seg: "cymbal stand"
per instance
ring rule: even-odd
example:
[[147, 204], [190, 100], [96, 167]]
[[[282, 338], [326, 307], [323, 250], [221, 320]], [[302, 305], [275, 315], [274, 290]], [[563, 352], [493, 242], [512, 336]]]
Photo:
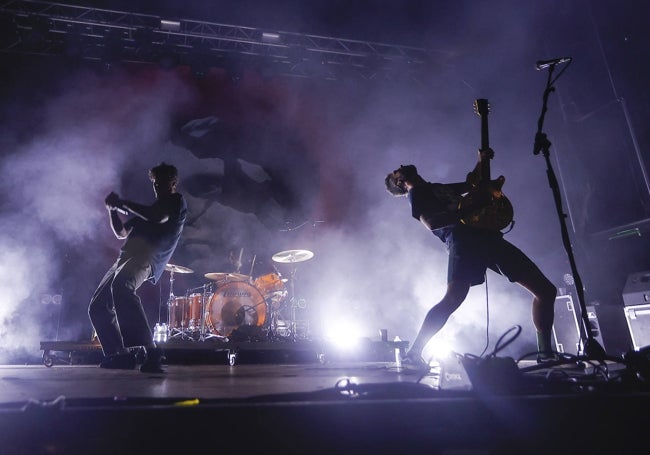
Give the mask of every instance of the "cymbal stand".
[[201, 307], [200, 330], [199, 341], [205, 341], [211, 338], [217, 338], [222, 340], [227, 341], [227, 338], [220, 335], [211, 333], [207, 333], [206, 322], [206, 316], [209, 291], [213, 290], [212, 289], [212, 284], [203, 284], [203, 295], [201, 301]]
[[168, 311], [167, 316], [168, 338], [173, 338], [182, 335], [182, 330], [175, 333], [171, 333], [176, 329], [171, 328], [171, 316], [173, 308], [175, 301], [175, 297], [173, 289], [174, 277], [174, 270], [170, 270], [170, 292], [167, 303], [167, 307]]
[[285, 336], [279, 333], [279, 321], [282, 311], [282, 301], [275, 305], [271, 298], [265, 298], [265, 305], [267, 306], [269, 317], [268, 331], [267, 336], [270, 341], [277, 341], [281, 337]]
[[[167, 305], [168, 309], [168, 327], [172, 326], [171, 325], [171, 313], [176, 300], [173, 289], [174, 275], [174, 271], [170, 269], [170, 293]], [[181, 328], [179, 329], [169, 328], [169, 338], [181, 337], [182, 339], [186, 339], [191, 338], [186, 333], [185, 329], [182, 324], [183, 315], [181, 315]], [[176, 329], [176, 333], [171, 333]], [[188, 302], [187, 297], [184, 301]]]
[[289, 288], [290, 286], [290, 294], [289, 301], [291, 314], [290, 327], [290, 336], [293, 342], [297, 340], [297, 323], [296, 310], [299, 306], [299, 299], [296, 298], [295, 293], [295, 278], [297, 270], [296, 266], [292, 264], [290, 275]]

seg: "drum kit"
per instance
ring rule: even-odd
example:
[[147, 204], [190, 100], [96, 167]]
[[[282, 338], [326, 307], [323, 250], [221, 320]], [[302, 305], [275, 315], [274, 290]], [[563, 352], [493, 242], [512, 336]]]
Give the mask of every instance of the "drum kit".
[[[290, 278], [284, 278], [274, 267], [274, 271], [254, 278], [252, 274], [212, 272], [203, 274], [208, 282], [196, 288], [188, 289], [184, 295], [178, 296], [174, 294], [174, 273], [186, 274], [194, 273], [193, 269], [173, 264], [167, 264], [165, 270], [170, 272], [170, 293], [167, 303], [167, 321], [156, 323], [154, 330], [154, 341], [161, 342], [176, 339], [203, 341], [213, 338], [226, 341], [239, 335], [257, 339], [266, 339], [270, 340], [287, 339], [295, 340], [297, 336], [295, 305], [296, 300], [294, 295], [296, 264], [312, 259], [315, 254], [308, 250], [285, 250], [272, 255], [273, 262], [291, 265]], [[286, 322], [282, 312], [288, 308], [291, 312], [290, 320]]]

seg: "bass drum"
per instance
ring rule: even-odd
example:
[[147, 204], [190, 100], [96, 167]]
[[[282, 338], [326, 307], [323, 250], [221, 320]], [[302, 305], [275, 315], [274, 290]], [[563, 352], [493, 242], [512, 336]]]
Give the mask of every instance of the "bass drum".
[[237, 329], [245, 327], [261, 327], [265, 325], [267, 309], [264, 297], [257, 288], [246, 282], [230, 282], [218, 287], [210, 298], [206, 310], [206, 325], [212, 333], [222, 336], [229, 336]]

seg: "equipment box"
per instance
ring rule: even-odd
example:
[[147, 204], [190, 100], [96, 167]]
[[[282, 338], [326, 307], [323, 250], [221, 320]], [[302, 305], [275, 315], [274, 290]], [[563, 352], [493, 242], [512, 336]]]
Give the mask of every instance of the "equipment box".
[[625, 306], [638, 305], [646, 304], [650, 303], [650, 271], [634, 273], [628, 276], [622, 295]]
[[626, 321], [629, 329], [634, 350], [637, 351], [644, 347], [650, 345], [650, 304], [642, 304], [640, 305], [635, 305], [625, 306], [624, 309]]
[[[553, 329], [553, 336], [557, 353], [562, 353], [578, 355], [583, 355], [584, 347], [580, 329], [583, 323], [581, 310], [579, 303], [574, 301], [571, 295], [562, 295], [556, 297], [555, 306], [555, 313]], [[603, 340], [596, 312], [596, 306], [587, 304], [586, 308], [590, 334], [602, 347], [603, 345]], [[588, 336], [585, 332], [584, 336]]]
[[578, 315], [571, 295], [556, 296], [555, 305], [555, 313], [553, 329], [553, 334], [555, 345], [557, 352], [577, 355], [580, 351], [581, 344], [580, 337], [580, 333]]

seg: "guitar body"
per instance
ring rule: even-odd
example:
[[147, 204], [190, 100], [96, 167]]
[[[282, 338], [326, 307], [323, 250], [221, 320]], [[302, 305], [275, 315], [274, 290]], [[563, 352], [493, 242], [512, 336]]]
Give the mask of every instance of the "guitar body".
[[463, 199], [461, 203], [461, 208], [474, 205], [478, 201], [484, 201], [489, 198], [489, 204], [471, 212], [463, 218], [462, 222], [467, 225], [477, 228], [500, 231], [506, 228], [512, 222], [514, 213], [513, 207], [510, 201], [503, 193], [501, 189], [505, 181], [505, 177], [502, 176], [485, 184], [481, 184], [474, 190], [469, 192]]
[[[465, 224], [477, 228], [498, 231], [502, 230], [512, 223], [514, 211], [511, 203], [501, 190], [506, 179], [502, 175], [494, 180], [490, 180], [490, 173], [489, 160], [482, 160], [481, 165], [481, 176], [478, 182], [472, 173], [468, 174], [467, 181], [474, 188], [461, 200], [460, 209], [470, 207], [478, 204], [479, 207], [461, 220]], [[474, 104], [476, 112], [481, 118], [481, 150], [489, 150], [489, 140], [487, 118], [489, 107], [486, 99], [477, 99]]]

